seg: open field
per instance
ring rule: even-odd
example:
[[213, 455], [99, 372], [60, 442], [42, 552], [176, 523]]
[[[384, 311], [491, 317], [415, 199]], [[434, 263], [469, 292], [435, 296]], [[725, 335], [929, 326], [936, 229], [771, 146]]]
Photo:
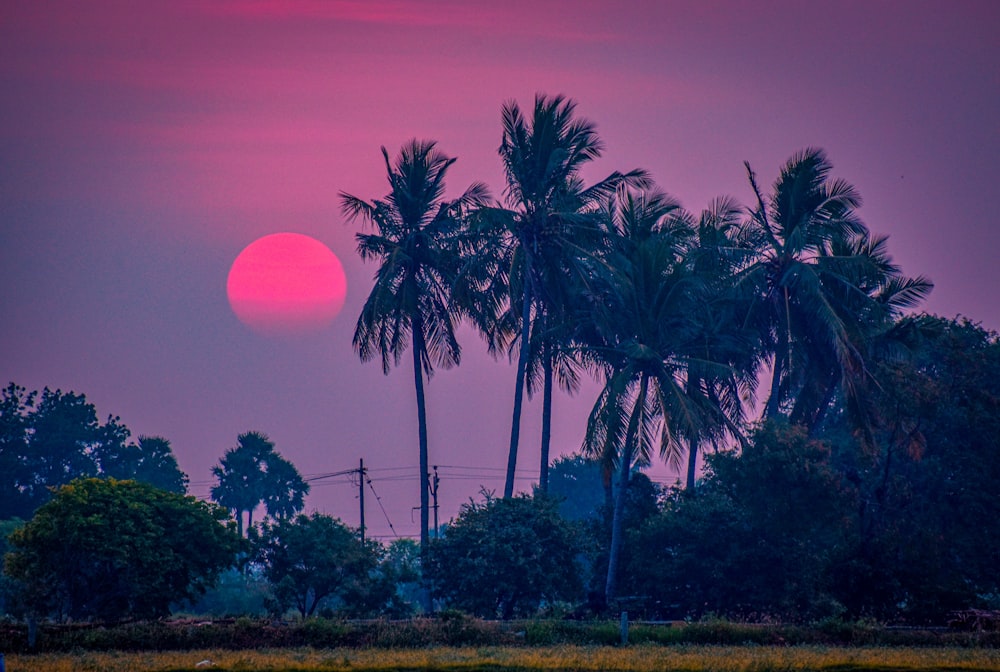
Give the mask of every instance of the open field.
[[850, 672], [855, 670], [918, 671], [1000, 670], [1000, 649], [786, 646], [672, 646], [640, 645], [626, 648], [565, 646], [526, 648], [521, 647], [433, 648], [412, 650], [294, 649], [247, 651], [210, 650], [148, 653], [139, 652], [75, 653], [7, 656], [7, 671], [58, 672], [104, 671], [109, 672], [199, 672], [205, 670], [284, 672], [300, 671], [385, 672], [392, 670], [521, 672], [601, 672], [605, 671], [656, 672], [711, 670], [720, 672], [821, 671]]

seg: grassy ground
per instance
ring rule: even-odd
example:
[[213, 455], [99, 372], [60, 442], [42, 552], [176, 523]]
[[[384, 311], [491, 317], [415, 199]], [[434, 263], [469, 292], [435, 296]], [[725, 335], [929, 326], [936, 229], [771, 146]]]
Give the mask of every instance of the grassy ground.
[[626, 648], [565, 646], [524, 648], [519, 647], [433, 648], [411, 650], [293, 649], [246, 651], [213, 650], [147, 653], [75, 653], [6, 656], [6, 672], [79, 672], [83, 671], [120, 672], [195, 672], [214, 670], [267, 672], [335, 671], [340, 672], [386, 672], [393, 670], [429, 672], [473, 672], [481, 670], [492, 672], [659, 672], [709, 670], [721, 672], [819, 671], [852, 672], [856, 670], [919, 671], [1000, 670], [1000, 650], [971, 648], [898, 648], [892, 647], [747, 646], [641, 645]]

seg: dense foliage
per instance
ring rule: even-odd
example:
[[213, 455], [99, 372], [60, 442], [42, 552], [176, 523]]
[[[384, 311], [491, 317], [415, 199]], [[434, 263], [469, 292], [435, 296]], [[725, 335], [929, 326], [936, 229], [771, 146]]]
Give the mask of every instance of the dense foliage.
[[0, 520], [15, 518], [28, 519], [37, 508], [51, 497], [51, 490], [80, 477], [99, 476], [139, 480], [171, 492], [186, 493], [188, 478], [179, 468], [168, 441], [160, 437], [139, 436], [137, 443], [130, 440], [131, 433], [118, 417], [110, 416], [103, 424], [99, 422], [95, 407], [81, 394], [46, 388], [41, 392], [31, 391], [12, 382], [0, 392], [0, 493]]
[[501, 499], [487, 496], [481, 503], [471, 502], [463, 506], [457, 518], [452, 521], [442, 538], [433, 544], [429, 572], [437, 593], [450, 605], [481, 616], [510, 618], [535, 612], [540, 605], [580, 599], [582, 587], [579, 579], [577, 529], [559, 516], [554, 502], [546, 498], [515, 497]]
[[331, 516], [315, 513], [310, 516], [301, 514], [293, 518], [261, 525], [259, 533], [254, 534], [258, 561], [273, 590], [272, 610], [280, 615], [290, 608], [296, 608], [303, 617], [312, 616], [320, 606], [326, 604], [331, 607], [346, 602], [352, 606], [360, 605], [370, 599], [374, 581], [369, 581], [376, 568], [378, 559], [374, 545], [363, 543], [356, 532]]
[[629, 542], [647, 552], [634, 555], [625, 573], [633, 590], [647, 597], [652, 609], [667, 616], [696, 616], [710, 612], [742, 617], [766, 615], [786, 619], [858, 617], [940, 623], [949, 612], [974, 607], [997, 608], [1000, 589], [995, 569], [1000, 562], [997, 453], [1000, 443], [1000, 345], [995, 336], [968, 322], [922, 317], [908, 321], [911, 357], [880, 365], [874, 411], [879, 421], [872, 445], [852, 433], [844, 417], [831, 419], [813, 439], [802, 426], [778, 422], [762, 425], [742, 451], [710, 456], [708, 473], [695, 493], [674, 492], [662, 513], [633, 535]]
[[30, 521], [9, 536], [11, 551], [5, 556], [5, 571], [16, 583], [14, 595], [20, 610], [32, 615], [113, 621], [126, 617], [160, 617], [169, 613], [171, 604], [193, 597], [212, 584], [221, 571], [234, 564], [242, 544], [223, 509], [185, 496], [160, 490], [141, 482], [91, 478], [77, 480], [58, 489], [52, 500], [41, 507]]

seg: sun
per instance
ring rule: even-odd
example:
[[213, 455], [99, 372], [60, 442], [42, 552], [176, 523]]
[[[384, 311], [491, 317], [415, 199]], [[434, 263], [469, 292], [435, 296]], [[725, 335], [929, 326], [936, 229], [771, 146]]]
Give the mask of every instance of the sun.
[[298, 233], [276, 233], [259, 238], [242, 250], [233, 263], [228, 275], [226, 290], [231, 308], [240, 321], [259, 333], [270, 336], [295, 335], [319, 331], [328, 325], [343, 307], [347, 290], [346, 278], [340, 261], [328, 247], [316, 239]]

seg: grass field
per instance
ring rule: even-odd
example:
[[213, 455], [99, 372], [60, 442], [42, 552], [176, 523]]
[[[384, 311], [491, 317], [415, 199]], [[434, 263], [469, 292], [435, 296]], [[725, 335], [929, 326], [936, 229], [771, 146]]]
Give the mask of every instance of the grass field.
[[6, 672], [30, 671], [35, 672], [196, 672], [211, 670], [277, 672], [333, 671], [344, 672], [433, 671], [546, 672], [592, 672], [607, 671], [656, 672], [709, 670], [723, 672], [817, 671], [850, 672], [857, 670], [920, 671], [1000, 670], [1000, 649], [788, 646], [670, 646], [642, 645], [625, 648], [564, 646], [528, 648], [510, 647], [452, 648], [444, 647], [412, 650], [294, 649], [247, 651], [212, 650], [150, 653], [75, 653], [6, 656]]

